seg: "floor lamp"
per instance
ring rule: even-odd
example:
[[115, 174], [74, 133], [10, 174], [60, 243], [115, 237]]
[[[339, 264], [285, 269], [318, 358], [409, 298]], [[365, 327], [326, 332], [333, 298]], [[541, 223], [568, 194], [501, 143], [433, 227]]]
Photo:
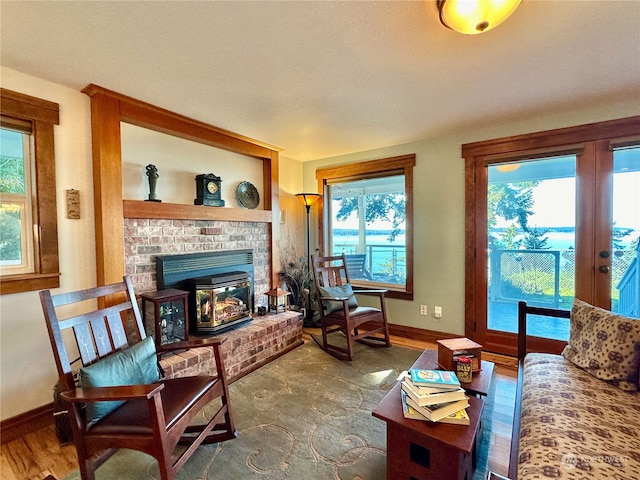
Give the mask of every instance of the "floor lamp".
[[311, 206], [315, 204], [321, 197], [321, 195], [316, 193], [300, 193], [295, 195], [299, 200], [306, 208], [306, 224], [307, 230], [306, 247], [307, 259], [309, 270], [312, 267], [311, 262], [310, 237], [310, 232], [311, 228], [310, 221], [310, 214]]
[[[300, 193], [295, 195], [306, 208], [306, 217], [307, 234], [306, 243], [307, 265], [309, 270], [309, 274], [311, 274], [312, 269], [311, 260], [310, 237], [311, 224], [310, 226], [310, 214], [311, 206], [318, 202], [321, 197], [321, 195], [317, 193]], [[304, 324], [306, 326], [313, 326], [313, 313], [311, 310], [310, 296], [307, 294], [306, 316]]]

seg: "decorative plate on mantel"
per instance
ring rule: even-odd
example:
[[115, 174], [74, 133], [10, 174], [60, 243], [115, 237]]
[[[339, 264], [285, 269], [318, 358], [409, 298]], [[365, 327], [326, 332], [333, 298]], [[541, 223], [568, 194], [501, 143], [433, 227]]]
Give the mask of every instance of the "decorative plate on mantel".
[[241, 206], [250, 209], [255, 209], [259, 204], [260, 198], [259, 193], [256, 188], [252, 183], [246, 181], [242, 181], [238, 186], [236, 190], [236, 196], [238, 201]]

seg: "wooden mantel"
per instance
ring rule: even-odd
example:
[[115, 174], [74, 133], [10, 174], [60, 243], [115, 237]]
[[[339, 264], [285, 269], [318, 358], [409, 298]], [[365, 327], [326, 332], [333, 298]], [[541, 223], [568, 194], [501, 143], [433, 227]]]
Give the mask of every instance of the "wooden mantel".
[[199, 205], [189, 205], [170, 203], [158, 203], [135, 200], [123, 200], [123, 218], [173, 219], [194, 220], [214, 220], [271, 223], [273, 220], [271, 210], [250, 210], [239, 208], [215, 207], [211, 207]]
[[[91, 97], [91, 114], [94, 190], [97, 286], [120, 281], [125, 272], [123, 218], [162, 218], [213, 219], [233, 221], [253, 221], [269, 223], [271, 232], [271, 266], [270, 277], [274, 285], [277, 279], [276, 267], [278, 263], [276, 242], [279, 236], [279, 183], [278, 162], [280, 149], [235, 133], [224, 130], [118, 93], [90, 84], [81, 91]], [[123, 199], [122, 179], [121, 122], [130, 124], [259, 159], [263, 164], [264, 210], [247, 210], [231, 208], [208, 209], [201, 206], [173, 204], [161, 204]]]

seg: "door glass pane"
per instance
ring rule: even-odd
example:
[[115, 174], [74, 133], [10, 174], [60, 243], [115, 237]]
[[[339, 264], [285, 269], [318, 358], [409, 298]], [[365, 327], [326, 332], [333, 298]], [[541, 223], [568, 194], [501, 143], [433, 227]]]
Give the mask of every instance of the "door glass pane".
[[639, 253], [640, 221], [640, 147], [614, 151], [613, 182], [613, 196], [612, 275], [611, 298], [612, 310], [627, 316], [640, 318], [640, 257]]
[[[575, 234], [576, 156], [565, 156], [488, 166], [488, 273], [487, 329], [516, 333], [517, 329], [517, 302], [523, 300], [533, 306], [567, 309], [571, 308], [575, 289]], [[567, 319], [531, 316], [527, 329], [530, 335], [567, 341], [569, 333], [569, 323]]]
[[331, 201], [329, 207], [329, 239], [331, 255], [339, 255], [343, 253], [347, 256], [349, 273], [352, 280], [356, 280], [388, 284], [406, 284], [405, 256], [406, 248], [405, 225], [405, 175], [395, 175], [386, 177], [362, 179], [329, 185], [329, 193]]

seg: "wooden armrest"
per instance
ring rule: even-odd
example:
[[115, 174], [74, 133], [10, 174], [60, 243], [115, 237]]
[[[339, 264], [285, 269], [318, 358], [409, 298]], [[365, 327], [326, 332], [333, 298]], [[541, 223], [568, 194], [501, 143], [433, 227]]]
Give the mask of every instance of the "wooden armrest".
[[213, 337], [211, 338], [191, 338], [187, 341], [183, 341], [166, 344], [156, 347], [157, 352], [168, 352], [178, 350], [183, 350], [192, 348], [211, 347], [219, 346], [226, 341], [226, 337]]
[[83, 403], [103, 401], [128, 400], [137, 399], [148, 399], [159, 393], [165, 386], [161, 383], [155, 383], [146, 385], [135, 385], [93, 388], [80, 388], [60, 393], [61, 398], [67, 401], [76, 403], [80, 402]]

